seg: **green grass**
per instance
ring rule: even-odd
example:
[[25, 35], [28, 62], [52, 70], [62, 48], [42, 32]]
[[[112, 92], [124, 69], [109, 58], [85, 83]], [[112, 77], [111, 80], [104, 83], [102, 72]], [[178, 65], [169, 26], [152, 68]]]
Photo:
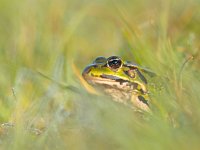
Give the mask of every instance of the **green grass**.
[[[0, 123], [11, 122], [16, 126], [6, 129], [3, 126], [0, 130], [0, 149], [53, 149], [87, 150], [92, 149], [117, 149], [121, 150], [144, 149], [154, 150], [167, 149], [198, 150], [200, 146], [199, 142], [200, 136], [200, 49], [200, 27], [200, 2], [196, 0], [185, 1], [181, 0], [173, 1], [158, 0], [154, 1], [140, 0], [109, 1], [103, 0], [90, 1], [72, 0], [38, 0], [34, 1], [0, 0], [0, 7], [0, 92]], [[155, 84], [162, 84], [163, 88], [160, 92], [152, 89], [152, 105], [153, 115], [148, 114], [142, 119], [128, 108], [112, 101], [106, 97], [88, 94], [78, 77], [85, 66], [92, 62], [98, 56], [118, 55], [125, 60], [133, 61], [156, 72], [162, 78], [154, 79]], [[43, 133], [37, 136], [34, 129], [40, 129]], [[56, 81], [67, 86], [57, 85]]]

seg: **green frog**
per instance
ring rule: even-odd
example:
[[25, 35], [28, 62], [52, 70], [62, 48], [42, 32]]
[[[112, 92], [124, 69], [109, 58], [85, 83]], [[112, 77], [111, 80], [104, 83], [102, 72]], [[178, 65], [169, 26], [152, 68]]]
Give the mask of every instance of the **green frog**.
[[86, 82], [93, 86], [94, 87], [96, 87], [105, 93], [111, 96], [113, 100], [124, 104], [130, 106], [135, 109], [139, 110], [150, 111], [149, 102], [150, 101], [148, 87], [148, 82], [146, 77], [144, 76], [155, 76], [155, 73], [145, 68], [140, 67], [136, 64], [129, 61], [125, 61], [120, 58], [121, 57], [116, 56], [112, 56], [108, 58], [102, 57], [97, 57], [93, 62], [93, 63], [87, 66], [82, 73], [82, 75]]

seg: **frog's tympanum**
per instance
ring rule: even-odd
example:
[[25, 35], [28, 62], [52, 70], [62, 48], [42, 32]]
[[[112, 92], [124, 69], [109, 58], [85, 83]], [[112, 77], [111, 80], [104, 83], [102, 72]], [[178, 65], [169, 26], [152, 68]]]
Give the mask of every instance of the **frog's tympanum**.
[[141, 110], [150, 111], [149, 104], [149, 100], [150, 100], [149, 96], [148, 87], [148, 82], [145, 76], [150, 76], [154, 75], [154, 73], [131, 62], [127, 61], [123, 61], [120, 57], [116, 56], [112, 56], [108, 58], [102, 57], [98, 57], [94, 60], [92, 64], [88, 65], [84, 70], [82, 74], [83, 78], [91, 85], [96, 88], [111, 96], [113, 100], [130, 106], [139, 110]]

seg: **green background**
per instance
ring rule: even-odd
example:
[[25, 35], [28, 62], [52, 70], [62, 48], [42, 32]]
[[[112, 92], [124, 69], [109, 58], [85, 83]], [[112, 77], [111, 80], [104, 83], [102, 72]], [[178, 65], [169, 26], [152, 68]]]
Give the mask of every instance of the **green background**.
[[[200, 131], [200, 49], [200, 1], [196, 0], [167, 0], [121, 0], [95, 0], [91, 1], [87, 0], [0, 0], [0, 107], [0, 123], [9, 122], [13, 123], [15, 127], [1, 127], [0, 134], [0, 149], [78, 149], [82, 150], [97, 149], [150, 149], [154, 150], [167, 149], [199, 149]], [[155, 84], [162, 82], [163, 90], [154, 90], [152, 103], [154, 112], [152, 116], [148, 114], [144, 120], [127, 108], [111, 101], [105, 97], [88, 94], [79, 78], [84, 67], [89, 64], [98, 56], [108, 57], [116, 54], [126, 60], [134, 61], [141, 66], [149, 68], [158, 74], [163, 79], [155, 79]], [[33, 132], [37, 129], [43, 130], [42, 134], [36, 136]], [[58, 82], [66, 85], [64, 88]]]

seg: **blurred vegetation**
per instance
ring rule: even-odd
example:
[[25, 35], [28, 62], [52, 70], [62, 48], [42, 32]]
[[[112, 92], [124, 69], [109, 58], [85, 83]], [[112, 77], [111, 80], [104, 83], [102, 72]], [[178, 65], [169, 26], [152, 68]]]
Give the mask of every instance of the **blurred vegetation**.
[[[1, 86], [0, 93], [0, 123], [11, 122], [15, 127], [0, 127], [0, 149], [78, 149], [83, 150], [96, 149], [167, 149], [180, 149], [185, 150], [190, 149], [195, 150], [199, 149], [200, 129], [200, 49], [200, 0], [180, 0], [172, 1], [156, 0], [152, 1], [142, 0], [107, 1], [103, 0], [29, 0], [13, 1], [0, 0], [0, 82]], [[98, 56], [109, 56], [118, 55], [124, 59], [136, 62], [140, 65], [149, 68], [167, 80], [164, 81], [164, 89], [160, 92], [154, 92], [152, 99], [153, 115], [146, 114], [145, 119], [141, 119], [129, 109], [104, 97], [90, 94], [86, 91], [79, 79], [83, 68], [90, 63]], [[157, 79], [155, 83], [160, 83], [162, 79]], [[66, 86], [60, 86], [57, 82], [61, 83]]]

